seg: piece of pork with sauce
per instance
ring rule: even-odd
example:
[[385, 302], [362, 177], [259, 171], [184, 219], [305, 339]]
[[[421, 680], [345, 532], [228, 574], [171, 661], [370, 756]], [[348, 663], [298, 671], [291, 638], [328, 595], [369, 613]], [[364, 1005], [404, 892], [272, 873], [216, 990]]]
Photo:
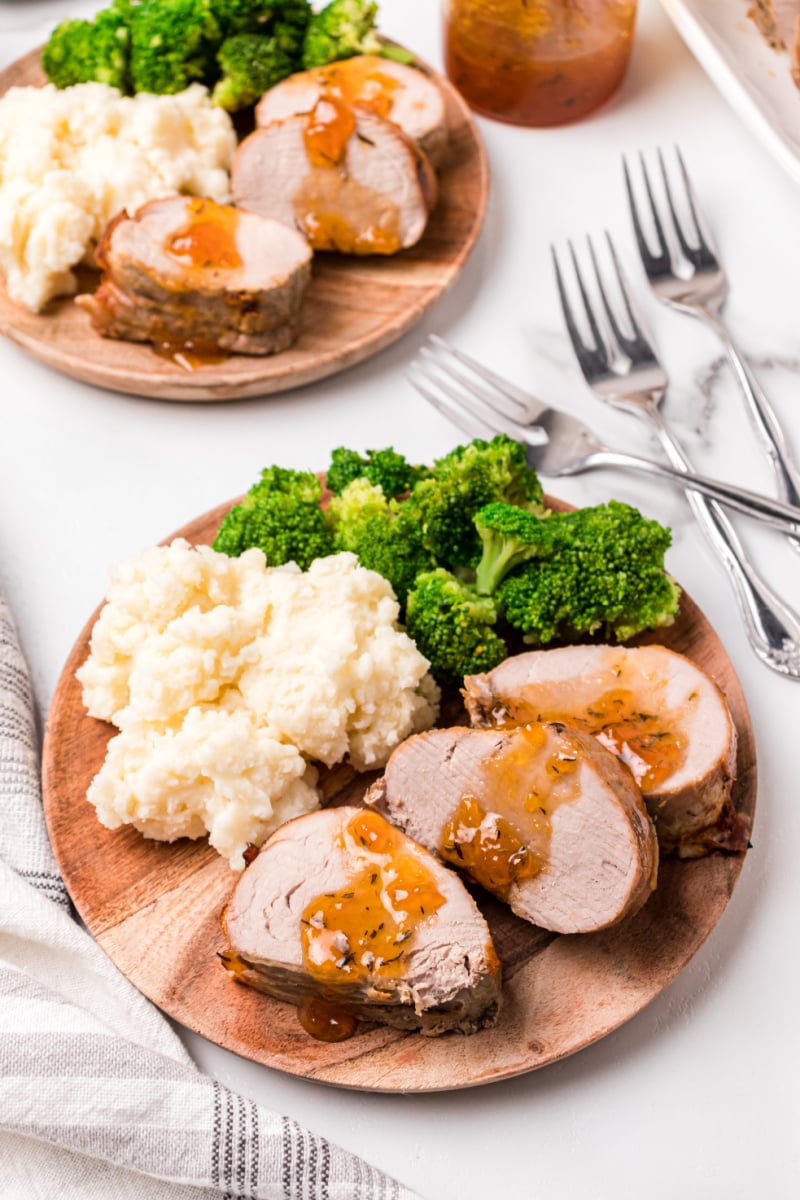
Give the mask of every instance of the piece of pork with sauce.
[[749, 818], [734, 811], [730, 793], [736, 772], [737, 733], [723, 693], [713, 680], [686, 657], [659, 645], [635, 646], [578, 645], [522, 654], [508, 659], [486, 674], [466, 677], [463, 696], [474, 725], [504, 729], [533, 720], [567, 721], [596, 737], [625, 763], [639, 784], [657, 831], [662, 851], [691, 859], [718, 849], [740, 852], [748, 846]]
[[88, 311], [95, 329], [104, 336], [146, 342], [177, 352], [186, 347], [205, 354], [219, 351], [263, 355], [286, 349], [296, 338], [302, 299], [310, 279], [311, 252], [304, 238], [282, 223], [196, 197], [178, 196], [146, 203], [132, 217], [123, 212], [108, 226], [96, 250], [96, 261], [104, 274], [96, 294], [78, 297], [78, 303]]
[[554, 722], [500, 730], [475, 730], [464, 726], [432, 730], [409, 738], [393, 752], [383, 776], [369, 791], [366, 798], [404, 831], [507, 903], [517, 915], [543, 928], [561, 933], [586, 933], [606, 928], [639, 911], [656, 884], [658, 849], [654, 828], [630, 773], [591, 736]]
[[434, 1036], [453, 1030], [471, 1034], [494, 1020], [500, 1004], [501, 972], [488, 927], [459, 878], [375, 812], [348, 806], [317, 811], [289, 821], [273, 834], [241, 876], [221, 919], [231, 949], [221, 957], [231, 976], [274, 997], [301, 1006], [316, 999], [354, 1017]]

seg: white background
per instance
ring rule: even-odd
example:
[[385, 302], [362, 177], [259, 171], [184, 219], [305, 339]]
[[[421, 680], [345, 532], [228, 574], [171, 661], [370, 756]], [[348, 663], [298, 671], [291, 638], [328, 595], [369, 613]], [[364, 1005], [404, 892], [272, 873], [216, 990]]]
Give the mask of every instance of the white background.
[[[370, 362], [324, 382], [279, 397], [213, 405], [177, 405], [105, 393], [53, 374], [4, 341], [0, 345], [0, 580], [16, 616], [43, 715], [74, 637], [106, 588], [108, 565], [160, 539], [192, 517], [245, 489], [269, 462], [318, 469], [338, 443], [364, 448], [392, 444], [420, 462], [451, 448], [457, 436], [408, 386], [402, 372], [428, 331], [441, 333], [552, 401], [574, 409], [618, 448], [648, 449], [648, 434], [629, 418], [604, 411], [578, 380], [557, 307], [547, 247], [586, 232], [614, 231], [638, 290], [645, 295], [624, 204], [620, 155], [680, 142], [733, 283], [728, 314], [800, 452], [800, 351], [797, 322], [800, 192], [721, 100], [653, 0], [644, 0], [629, 77], [615, 100], [598, 115], [571, 128], [538, 132], [479, 121], [491, 164], [492, 200], [480, 246], [451, 292], [418, 328]], [[800, 822], [795, 751], [800, 737], [800, 685], [771, 674], [748, 649], [726, 576], [707, 551], [678, 493], [626, 475], [603, 473], [550, 486], [568, 500], [594, 503], [615, 495], [674, 525], [669, 565], [716, 626], [743, 681], [757, 735], [760, 783], [754, 843], [732, 902], [708, 942], [672, 987], [618, 1033], [562, 1063], [507, 1083], [456, 1093], [411, 1097], [372, 1095], [335, 1090], [257, 1067], [186, 1032], [185, 1043], [204, 1070], [372, 1160], [431, 1200], [479, 1200], [506, 1195], [590, 1200], [776, 1198], [800, 1196], [798, 1119]], [[765, 490], [772, 484], [712, 335], [645, 298], [650, 319], [674, 382], [667, 408], [700, 469]], [[382, 29], [435, 63], [441, 62], [438, 6], [428, 0], [382, 0]], [[0, 68], [37, 43], [54, 15], [80, 12], [90, 5], [0, 2]], [[774, 586], [800, 607], [800, 560], [779, 537], [737, 520], [749, 549]], [[730, 19], [744, 26], [743, 0]]]

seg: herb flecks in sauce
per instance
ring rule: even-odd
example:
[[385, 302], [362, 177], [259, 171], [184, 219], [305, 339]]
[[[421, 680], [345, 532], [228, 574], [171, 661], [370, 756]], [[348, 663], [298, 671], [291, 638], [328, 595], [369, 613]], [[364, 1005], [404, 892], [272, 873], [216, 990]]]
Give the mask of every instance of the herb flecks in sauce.
[[497, 895], [505, 896], [513, 884], [537, 875], [548, 862], [552, 816], [561, 804], [570, 802], [578, 796], [578, 754], [568, 733], [559, 728], [548, 730], [539, 724], [534, 723], [514, 730], [505, 746], [482, 764], [480, 786], [475, 789], [477, 795], [464, 794], [444, 829], [440, 852], [447, 862], [466, 871], [477, 882]]
[[307, 905], [301, 918], [301, 936], [304, 962], [309, 974], [320, 982], [332, 986], [346, 986], [372, 977], [397, 978], [405, 971], [405, 956], [417, 927], [445, 902], [431, 871], [408, 847], [406, 839], [376, 812], [364, 811], [351, 818], [342, 834], [342, 848], [352, 861], [352, 874], [344, 888], [318, 896]]

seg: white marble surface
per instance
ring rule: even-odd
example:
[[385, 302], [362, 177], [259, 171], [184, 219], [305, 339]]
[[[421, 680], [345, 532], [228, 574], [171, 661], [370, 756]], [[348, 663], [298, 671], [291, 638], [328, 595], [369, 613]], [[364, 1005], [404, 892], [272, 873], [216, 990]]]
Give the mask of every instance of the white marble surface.
[[[800, 250], [797, 188], [721, 100], [653, 0], [644, 0], [630, 74], [616, 101], [592, 120], [557, 131], [522, 130], [482, 121], [494, 185], [489, 215], [477, 252], [452, 291], [422, 325], [374, 360], [318, 385], [262, 401], [185, 406], [109, 394], [54, 375], [6, 342], [0, 343], [0, 578], [15, 612], [43, 714], [72, 641], [105, 587], [108, 566], [248, 485], [267, 462], [318, 468], [337, 443], [362, 447], [392, 444], [422, 461], [454, 445], [454, 431], [405, 384], [402, 371], [427, 332], [438, 331], [551, 400], [570, 407], [619, 447], [647, 448], [649, 435], [632, 420], [603, 410], [578, 380], [556, 306], [547, 245], [588, 230], [615, 232], [636, 283], [642, 285], [624, 206], [620, 154], [680, 141], [733, 281], [729, 317], [800, 452], [800, 351], [796, 321]], [[203, 1069], [375, 1161], [432, 1200], [477, 1200], [506, 1195], [591, 1200], [787, 1198], [800, 1190], [798, 945], [800, 810], [795, 793], [800, 684], [772, 675], [749, 651], [725, 574], [710, 556], [679, 495], [629, 476], [605, 473], [559, 483], [557, 493], [574, 502], [598, 502], [612, 495], [637, 504], [675, 528], [669, 566], [713, 620], [741, 677], [758, 737], [760, 787], [753, 847], [728, 910], [706, 945], [670, 989], [620, 1031], [563, 1063], [510, 1082], [470, 1091], [421, 1097], [379, 1096], [333, 1090], [254, 1066], [188, 1033], [184, 1040]], [[699, 469], [766, 489], [771, 481], [711, 334], [646, 299], [649, 316], [674, 382], [667, 405]], [[54, 13], [82, 11], [90, 4], [0, 2], [0, 67], [31, 47]], [[383, 28], [432, 60], [440, 61], [438, 17], [430, 0], [382, 0]], [[779, 537], [736, 518], [748, 549], [775, 587], [800, 607], [800, 559]]]

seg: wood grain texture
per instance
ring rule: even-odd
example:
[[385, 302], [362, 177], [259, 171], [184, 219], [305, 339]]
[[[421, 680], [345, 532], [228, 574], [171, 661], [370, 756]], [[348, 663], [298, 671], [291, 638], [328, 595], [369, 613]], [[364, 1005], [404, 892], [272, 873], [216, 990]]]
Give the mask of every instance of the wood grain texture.
[[[216, 1044], [270, 1067], [330, 1084], [385, 1092], [421, 1092], [468, 1087], [521, 1074], [572, 1054], [619, 1027], [659, 994], [691, 959], [722, 915], [742, 867], [744, 857], [717, 854], [695, 861], [664, 860], [655, 892], [635, 919], [598, 934], [563, 936], [546, 932], [517, 919], [501, 902], [479, 895], [504, 969], [504, 1006], [497, 1025], [470, 1037], [454, 1034], [435, 1039], [364, 1024], [353, 1039], [335, 1046], [316, 1042], [300, 1028], [294, 1008], [230, 980], [215, 956], [224, 948], [218, 917], [238, 877], [205, 841], [164, 844], [146, 840], [130, 827], [111, 832], [102, 827], [84, 795], [102, 762], [113, 727], [86, 716], [75, 672], [86, 658], [95, 612], [82, 631], [63, 670], [51, 706], [45, 738], [43, 780], [45, 813], [55, 854], [73, 900], [86, 925], [123, 973], [167, 1014]], [[719, 683], [727, 698], [739, 735], [736, 806], [754, 816], [756, 793], [756, 756], [751, 722], [740, 684], [720, 641], [698, 607], [684, 593], [679, 618], [673, 626], [637, 641], [657, 641], [690, 657]], [[326, 774], [323, 793], [333, 802], [358, 802], [375, 775], [357, 776], [345, 765]], [[211, 542], [230, 504], [224, 504], [174, 534], [198, 544]]]
[[[156, 355], [147, 345], [102, 338], [92, 330], [88, 316], [69, 298], [52, 301], [40, 315], [10, 301], [0, 280], [0, 332], [45, 364], [80, 381], [144, 397], [189, 401], [210, 401], [263, 396], [313, 382], [368, 358], [406, 333], [448, 289], [462, 269], [480, 233], [488, 198], [488, 171], [485, 152], [468, 106], [446, 80], [426, 68], [445, 93], [450, 137], [448, 162], [439, 175], [440, 197], [419, 245], [390, 257], [349, 257], [330, 254], [315, 255], [312, 280], [304, 300], [298, 341], [287, 351], [267, 357], [234, 355], [221, 363], [205, 365], [191, 372]], [[11, 86], [44, 84], [38, 49], [0, 73], [0, 96]], [[100, 276], [88, 270], [80, 276], [81, 291], [94, 291]]]

